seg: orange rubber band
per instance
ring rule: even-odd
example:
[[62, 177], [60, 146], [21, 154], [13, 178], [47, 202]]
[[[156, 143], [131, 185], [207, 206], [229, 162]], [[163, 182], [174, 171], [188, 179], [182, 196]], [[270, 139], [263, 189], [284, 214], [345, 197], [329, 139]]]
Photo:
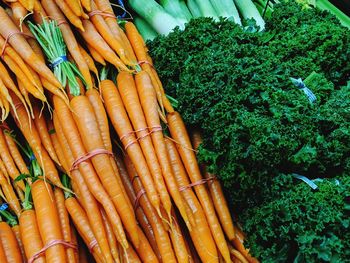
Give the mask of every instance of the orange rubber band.
[[71, 167], [70, 171], [72, 171], [78, 168], [79, 164], [88, 160], [97, 155], [102, 154], [107, 154], [112, 156], [115, 155], [111, 152], [107, 150], [103, 149], [96, 149], [76, 159], [73, 163]]
[[193, 187], [197, 186], [202, 185], [211, 181], [215, 180], [217, 178], [214, 176], [208, 178], [204, 178], [196, 182], [189, 184], [185, 186], [180, 187], [179, 190], [181, 192]]
[[43, 254], [44, 254], [46, 250], [53, 246], [60, 244], [64, 245], [66, 247], [71, 248], [77, 250], [77, 246], [74, 244], [67, 242], [63, 240], [52, 240], [45, 246], [32, 256], [28, 261], [28, 263], [32, 263]]
[[8, 35], [5, 40], [5, 42], [1, 51], [1, 53], [0, 57], [3, 59], [7, 45], [11, 37], [18, 34], [23, 35], [29, 37], [34, 37], [30, 35], [22, 32], [20, 31], [14, 31], [16, 32], [12, 32], [9, 34]]

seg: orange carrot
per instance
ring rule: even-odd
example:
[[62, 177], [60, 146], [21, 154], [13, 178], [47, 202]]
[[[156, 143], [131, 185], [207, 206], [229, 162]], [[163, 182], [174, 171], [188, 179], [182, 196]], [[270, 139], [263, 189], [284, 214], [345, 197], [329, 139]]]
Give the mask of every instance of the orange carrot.
[[[174, 177], [171, 167], [169, 159], [167, 155], [166, 146], [165, 146], [163, 134], [161, 130], [151, 133], [151, 136], [154, 147], [159, 163], [161, 166], [162, 172], [169, 191], [175, 203], [179, 210], [181, 215], [185, 222], [188, 228], [191, 229], [190, 219], [193, 221], [191, 214], [186, 212], [186, 204], [183, 199], [178, 189], [178, 186]], [[161, 127], [161, 125], [157, 109], [157, 105], [155, 92], [150, 79], [147, 73], [143, 71], [139, 73], [135, 76], [136, 85], [142, 107], [144, 113], [146, 118], [147, 123], [149, 127]]]
[[5, 196], [10, 207], [15, 213], [18, 217], [20, 215], [21, 209], [19, 202], [15, 193], [13, 189], [11, 184], [10, 184], [2, 173], [1, 171], [0, 174], [0, 185]]
[[77, 234], [74, 226], [72, 222], [71, 223], [71, 227], [70, 225], [71, 233], [71, 239], [72, 237], [71, 243], [77, 247], [78, 249], [78, 250], [75, 250], [74, 249], [74, 254], [76, 262], [81, 262], [79, 258], [79, 252], [78, 252], [79, 248], [78, 245], [79, 245], [78, 243]]
[[148, 128], [144, 114], [141, 105], [133, 77], [133, 76], [128, 73], [124, 72], [120, 72], [117, 77], [117, 86], [121, 97], [131, 122], [135, 130], [137, 131], [136, 134], [138, 138], [143, 138], [139, 140], [146, 162], [153, 177], [154, 182], [161, 201], [164, 207], [169, 219], [170, 217], [172, 207], [170, 199], [162, 174], [161, 168], [158, 162], [156, 153], [152, 143], [151, 137], [149, 135], [149, 130], [152, 130], [152, 128]]
[[21, 253], [22, 259], [25, 261], [27, 261], [26, 255], [25, 254], [23, 242], [21, 238], [20, 232], [20, 228], [19, 225], [14, 225], [13, 227], [12, 225], [12, 230], [16, 238], [18, 245], [19, 248]]
[[79, 47], [75, 37], [69, 25], [67, 24], [64, 16], [57, 6], [55, 1], [49, 0], [42, 0], [41, 3], [43, 7], [48, 14], [50, 16], [57, 21], [61, 22], [59, 26], [61, 30], [64, 40], [67, 46], [68, 51], [72, 56], [78, 67], [80, 71], [83, 76], [88, 88], [93, 87], [92, 79], [90, 74], [89, 69], [82, 55], [81, 55]]
[[100, 209], [104, 224], [108, 241], [110, 249], [110, 252], [112, 255], [115, 263], [120, 263], [119, 256], [118, 246], [116, 238], [113, 233], [112, 227], [103, 209]]
[[[39, 179], [32, 184], [31, 189], [33, 201], [36, 212], [37, 219], [37, 223], [39, 228], [40, 236], [42, 237], [43, 245], [45, 246], [51, 242], [58, 240], [63, 240], [63, 237], [59, 217], [56, 206], [54, 200], [54, 195], [51, 186], [43, 181]], [[46, 257], [46, 262], [55, 262], [66, 263], [66, 255], [64, 246], [61, 244], [57, 244], [52, 246], [45, 251]]]
[[149, 262], [158, 263], [159, 261], [145, 235], [141, 229], [142, 228], [138, 227], [138, 235], [140, 239], [140, 243], [139, 247], [135, 248], [136, 251], [142, 263], [143, 262]]
[[[63, 240], [69, 243], [71, 243], [72, 238], [71, 237], [71, 231], [70, 227], [69, 216], [67, 211], [65, 207], [65, 199], [64, 194], [62, 190], [58, 188], [54, 188], [54, 197], [57, 209], [61, 227], [62, 232]], [[75, 263], [74, 249], [72, 248], [66, 248], [66, 252], [67, 262], [70, 263]]]
[[[192, 150], [192, 146], [184, 124], [179, 113], [174, 112], [167, 115], [167, 118], [170, 132], [172, 137], [178, 144], [177, 144], [180, 156], [192, 183], [199, 182], [202, 178], [196, 158], [194, 151]], [[203, 185], [199, 185], [195, 187], [195, 191], [202, 206], [209, 224], [210, 228], [216, 244], [220, 252], [224, 258], [226, 262], [231, 262], [229, 250], [225, 239], [224, 234], [218, 219], [215, 213], [215, 209], [205, 186]]]
[[177, 262], [168, 234], [165, 230], [162, 222], [151, 203], [146, 195], [140, 195], [141, 191], [143, 191], [142, 184], [140, 179], [136, 171], [134, 166], [127, 155], [125, 158], [125, 163], [128, 171], [129, 179], [133, 182], [133, 186], [135, 190], [141, 197], [139, 197], [139, 203], [147, 217], [153, 229], [159, 251], [163, 262]]
[[106, 66], [106, 63], [102, 55], [90, 45], [87, 44], [87, 46], [91, 55], [95, 61], [99, 63], [104, 66]]
[[132, 71], [128, 69], [115, 53], [108, 45], [105, 41], [97, 31], [93, 24], [88, 20], [83, 20], [83, 24], [85, 31], [80, 33], [86, 42], [99, 52], [99, 54], [103, 56], [105, 60], [109, 62], [115, 66], [118, 70], [124, 70], [122, 71], [132, 72]]
[[69, 6], [69, 3], [74, 1], [55, 0], [55, 1], [57, 5], [67, 18], [72, 25], [81, 30], [84, 30], [82, 23], [78, 15], [75, 14]]
[[[78, 166], [79, 170], [87, 184], [89, 189], [96, 199], [98, 201], [102, 204], [108, 216], [113, 227], [114, 232], [119, 242], [125, 246], [126, 246], [126, 239], [124, 231], [121, 224], [120, 218], [111, 200], [103, 187], [90, 161], [85, 161]], [[71, 112], [67, 105], [58, 97], [54, 96], [53, 101], [55, 106], [54, 121], [55, 128], [58, 135], [63, 134], [67, 140], [75, 160], [76, 159], [87, 154], [81, 140], [80, 135], [75, 123]], [[64, 123], [65, 125], [60, 125], [60, 122]], [[61, 140], [60, 142], [62, 147], [63, 147]], [[56, 113], [57, 117], [55, 118]]]
[[66, 3], [70, 9], [75, 15], [79, 17], [82, 16], [83, 12], [82, 13], [82, 8], [80, 4], [80, 1], [76, 0], [69, 0], [71, 1], [66, 0]]
[[[8, 41], [10, 44], [31, 67], [39, 74], [47, 79], [53, 84], [58, 87], [62, 86], [61, 85], [54, 75], [49, 69], [37, 56], [33, 51], [28, 43], [25, 39], [21, 34], [16, 34], [11, 36]], [[0, 33], [5, 39], [12, 34], [20, 32], [2, 7], [0, 7], [0, 20], [2, 21], [0, 29]]]
[[[206, 218], [202, 208], [197, 198], [192, 189], [186, 189], [183, 194], [190, 207], [193, 212], [196, 222], [196, 227], [194, 227], [190, 233], [192, 239], [196, 249], [200, 257], [203, 262], [218, 262], [218, 255], [214, 241]], [[184, 187], [190, 184], [190, 182], [187, 175], [175, 146], [170, 140], [167, 139], [165, 140], [166, 144], [168, 153], [174, 173], [176, 179], [180, 187]]]
[[[121, 218], [126, 230], [130, 236], [133, 243], [136, 248], [139, 243], [136, 228], [137, 225], [134, 213], [129, 206], [123, 193], [122, 187], [119, 183], [115, 175], [115, 172], [109, 158], [106, 154], [99, 154], [91, 158], [92, 163], [101, 181], [112, 200]], [[72, 99], [70, 104], [74, 113], [73, 117], [76, 123], [83, 142], [88, 152], [98, 149], [104, 149], [104, 144], [100, 132], [93, 108], [89, 100], [86, 96], [77, 96]]]
[[[30, 116], [28, 117], [34, 118], [34, 115], [32, 106], [31, 101], [29, 97], [29, 94], [21, 80], [17, 78], [18, 87], [21, 94], [22, 96], [23, 94], [24, 101], [21, 100], [22, 104], [23, 105], [30, 110], [29, 111]], [[20, 98], [16, 93], [15, 95], [20, 99]]]
[[[235, 233], [232, 218], [222, 189], [220, 183], [217, 179], [213, 179], [213, 180], [208, 182], [208, 186], [214, 206], [219, 218], [220, 222], [227, 237], [231, 242], [235, 237]], [[197, 131], [192, 132], [192, 143], [195, 149], [197, 150], [202, 141], [200, 133]], [[215, 178], [215, 176], [207, 172], [205, 165], [202, 165], [201, 167], [205, 178]]]
[[235, 233], [236, 237], [232, 242], [235, 248], [251, 263], [258, 263], [259, 261], [255, 258], [250, 255], [249, 250], [244, 247], [244, 235], [242, 231], [237, 227], [234, 229], [236, 230]]
[[7, 262], [10, 263], [22, 263], [23, 261], [19, 247], [15, 236], [11, 229], [11, 228], [8, 224], [4, 222], [0, 222], [0, 241], [2, 244], [3, 249], [5, 253]]
[[8, 263], [5, 252], [1, 241], [0, 244], [0, 262], [7, 263]]
[[93, 58], [87, 53], [83, 47], [79, 46], [80, 52], [89, 68], [89, 70], [93, 72], [97, 77], [98, 75], [98, 71], [95, 65]]
[[81, 3], [82, 7], [86, 9], [86, 11], [90, 12], [91, 10], [91, 0], [81, 0]]
[[122, 142], [135, 167], [145, 189], [148, 197], [153, 206], [160, 216], [160, 201], [145, 159], [143, 155], [142, 151], [133, 133], [133, 130], [124, 107], [122, 100], [116, 87], [112, 81], [108, 80], [103, 80], [100, 84], [101, 91], [107, 112], [115, 129], [119, 136], [119, 138], [122, 138]]
[[[38, 251], [42, 249], [43, 245], [37, 223], [36, 215], [34, 210], [30, 209], [22, 212], [19, 218], [20, 233], [24, 248], [26, 256], [29, 259], [33, 257]], [[38, 263], [45, 263], [45, 255], [41, 255], [33, 262]]]

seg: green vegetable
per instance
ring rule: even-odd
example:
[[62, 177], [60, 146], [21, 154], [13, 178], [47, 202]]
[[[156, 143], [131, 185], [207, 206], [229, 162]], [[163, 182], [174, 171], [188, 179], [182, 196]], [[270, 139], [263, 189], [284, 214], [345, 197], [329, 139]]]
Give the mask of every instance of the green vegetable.
[[231, 19], [238, 24], [242, 25], [241, 20], [238, 11], [233, 1], [234, 0], [210, 0], [211, 3], [214, 8], [214, 9], [219, 16], [229, 18], [227, 19]]
[[211, 17], [215, 19], [218, 19], [218, 15], [215, 11], [215, 10], [210, 1], [211, 0], [193, 0], [195, 1], [197, 6], [200, 11], [202, 16], [207, 17]]
[[163, 7], [153, 0], [129, 0], [128, 3], [132, 9], [148, 23], [152, 26], [154, 30], [160, 34], [164, 34], [166, 35], [170, 32], [176, 27], [178, 26], [183, 29], [184, 25], [175, 18], [165, 11]]
[[160, 3], [166, 11], [183, 24], [187, 23], [192, 17], [192, 16], [185, 3], [184, 0], [159, 0]]
[[196, 0], [187, 0], [187, 4], [188, 8], [189, 9], [191, 13], [194, 18], [197, 18], [202, 16], [201, 12], [196, 3]]
[[[294, 224], [298, 225], [300, 221], [294, 221], [295, 216], [289, 221], [275, 221], [271, 227], [262, 229], [276, 237], [270, 241], [259, 237], [252, 227], [245, 227], [250, 216], [257, 222], [265, 220], [252, 213], [256, 207], [268, 206], [269, 202], [276, 201], [274, 191], [280, 191], [270, 186], [283, 174], [298, 173], [311, 179], [320, 178], [329, 178], [350, 173], [350, 86], [346, 86], [350, 75], [350, 31], [341, 25], [335, 15], [313, 8], [303, 8], [294, 2], [274, 5], [274, 10], [266, 21], [265, 31], [247, 30], [230, 21], [201, 18], [191, 20], [184, 31], [177, 29], [166, 37], [158, 37], [149, 44], [150, 52], [167, 93], [178, 101], [178, 109], [187, 124], [201, 129], [203, 134], [203, 144], [200, 148], [199, 153], [201, 160], [206, 162], [210, 171], [218, 175], [226, 187], [234, 213], [242, 224], [249, 239], [250, 247], [254, 243], [257, 248], [252, 250], [267, 262], [279, 262], [276, 255], [284, 259], [288, 256], [290, 248], [276, 252], [280, 248], [277, 239], [283, 245], [285, 239], [292, 244], [296, 243], [297, 236], [277, 229], [290, 228]], [[311, 103], [304, 91], [293, 84], [290, 78], [301, 79], [316, 97], [316, 101]], [[289, 186], [281, 190], [284, 200], [292, 190], [293, 185]], [[333, 253], [333, 247], [326, 245], [324, 253]], [[317, 252], [301, 252], [308, 259]], [[288, 207], [302, 207], [302, 203], [292, 203]], [[315, 231], [315, 239], [321, 240], [321, 232]], [[310, 212], [309, 217], [317, 217], [315, 210]], [[316, 251], [317, 241], [310, 250]], [[338, 232], [334, 232], [335, 237], [341, 238]], [[320, 255], [320, 260], [304, 262], [322, 262]], [[343, 242], [349, 242], [349, 238]]]
[[260, 30], [264, 30], [265, 26], [265, 22], [263, 18], [261, 16], [258, 10], [252, 1], [242, 0], [234, 0], [235, 3], [240, 13], [244, 19], [254, 19], [256, 23], [256, 25], [260, 27]]
[[153, 40], [158, 34], [157, 33], [145, 20], [140, 17], [136, 16], [135, 18], [134, 16], [134, 22], [138, 30], [142, 36], [145, 41], [149, 40]]
[[350, 28], [350, 17], [349, 17], [341, 11], [335, 6], [333, 4], [326, 0], [317, 0], [316, 2], [316, 6], [321, 9], [323, 10], [327, 10], [333, 14], [336, 15], [339, 20], [340, 20], [341, 24], [349, 28]]

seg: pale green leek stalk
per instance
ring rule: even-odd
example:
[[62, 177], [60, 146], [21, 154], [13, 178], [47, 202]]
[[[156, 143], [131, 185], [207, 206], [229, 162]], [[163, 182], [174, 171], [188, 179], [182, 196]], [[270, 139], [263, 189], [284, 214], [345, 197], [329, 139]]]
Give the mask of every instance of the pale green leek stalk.
[[148, 40], [152, 40], [158, 35], [156, 31], [143, 19], [140, 17], [136, 16], [135, 18], [134, 16], [134, 22], [138, 30], [145, 41]]
[[210, 0], [211, 3], [214, 8], [214, 9], [218, 15], [230, 19], [228, 20], [232, 20], [236, 23], [240, 25], [242, 25], [242, 23], [237, 9], [233, 1], [234, 0]]
[[195, 2], [197, 5], [200, 11], [202, 16], [207, 17], [211, 17], [217, 20], [218, 19], [218, 15], [215, 11], [214, 8], [209, 0], [195, 0]]
[[184, 24], [188, 22], [192, 17], [192, 16], [186, 5], [183, 0], [159, 0], [160, 3], [164, 9], [181, 23]]
[[153, 0], [129, 0], [128, 2], [131, 8], [148, 23], [150, 24], [157, 33], [166, 35], [172, 31], [177, 25], [182, 29], [185, 27], [175, 19], [175, 18], [165, 11], [163, 7]]
[[260, 27], [260, 30], [264, 30], [265, 28], [265, 22], [258, 10], [254, 4], [251, 0], [234, 0], [235, 3], [241, 15], [244, 19], [252, 19], [252, 18], [256, 21], [256, 25]]
[[197, 5], [195, 0], [187, 0], [187, 4], [188, 8], [189, 9], [191, 13], [194, 18], [197, 18], [202, 16], [201, 12], [198, 6]]
[[316, 7], [322, 10], [327, 10], [331, 13], [335, 15], [339, 20], [342, 25], [346, 27], [350, 28], [350, 18], [335, 6], [333, 4], [326, 0], [317, 0], [316, 3]]

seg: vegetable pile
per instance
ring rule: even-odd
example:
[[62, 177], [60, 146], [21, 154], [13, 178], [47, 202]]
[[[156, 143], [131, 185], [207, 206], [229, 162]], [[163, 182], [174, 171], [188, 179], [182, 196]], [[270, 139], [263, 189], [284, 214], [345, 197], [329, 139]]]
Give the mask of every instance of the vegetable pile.
[[[266, 30], [259, 33], [253, 25], [245, 29], [228, 20], [215, 21], [209, 17], [191, 20], [183, 31], [178, 28], [167, 36], [159, 36], [149, 44], [149, 49], [167, 93], [177, 100], [179, 111], [188, 125], [200, 129], [203, 133], [203, 142], [199, 152], [200, 159], [207, 164], [210, 171], [217, 174], [224, 183], [229, 194], [234, 213], [246, 232], [252, 254], [265, 262], [318, 262], [322, 261], [342, 262], [349, 257], [348, 251], [349, 237], [342, 234], [348, 230], [349, 205], [344, 205], [349, 196], [349, 175], [350, 161], [349, 157], [350, 133], [349, 111], [350, 105], [350, 92], [348, 84], [350, 73], [350, 31], [339, 23], [335, 16], [315, 8], [302, 8], [298, 3], [275, 4], [270, 16], [266, 21]], [[320, 178], [326, 180], [319, 185], [320, 190], [313, 190], [294, 175], [300, 175], [312, 179]], [[331, 184], [337, 177], [342, 187]], [[304, 82], [302, 86], [296, 84], [299, 78]], [[310, 90], [317, 100], [310, 100]], [[318, 215], [323, 210], [324, 216]]]
[[1, 113], [0, 136], [0, 263], [79, 262], [116, 263], [201, 262], [258, 262], [243, 245], [245, 235], [234, 225], [219, 179], [197, 163], [196, 150], [201, 143], [201, 133], [187, 130], [181, 116], [173, 107], [165, 93], [144, 41], [133, 22], [124, 21], [119, 24], [111, 4], [108, 0], [55, 1], [51, 0], [12, 0], [0, 5], [0, 47], [1, 51], [0, 74], [0, 109]]

